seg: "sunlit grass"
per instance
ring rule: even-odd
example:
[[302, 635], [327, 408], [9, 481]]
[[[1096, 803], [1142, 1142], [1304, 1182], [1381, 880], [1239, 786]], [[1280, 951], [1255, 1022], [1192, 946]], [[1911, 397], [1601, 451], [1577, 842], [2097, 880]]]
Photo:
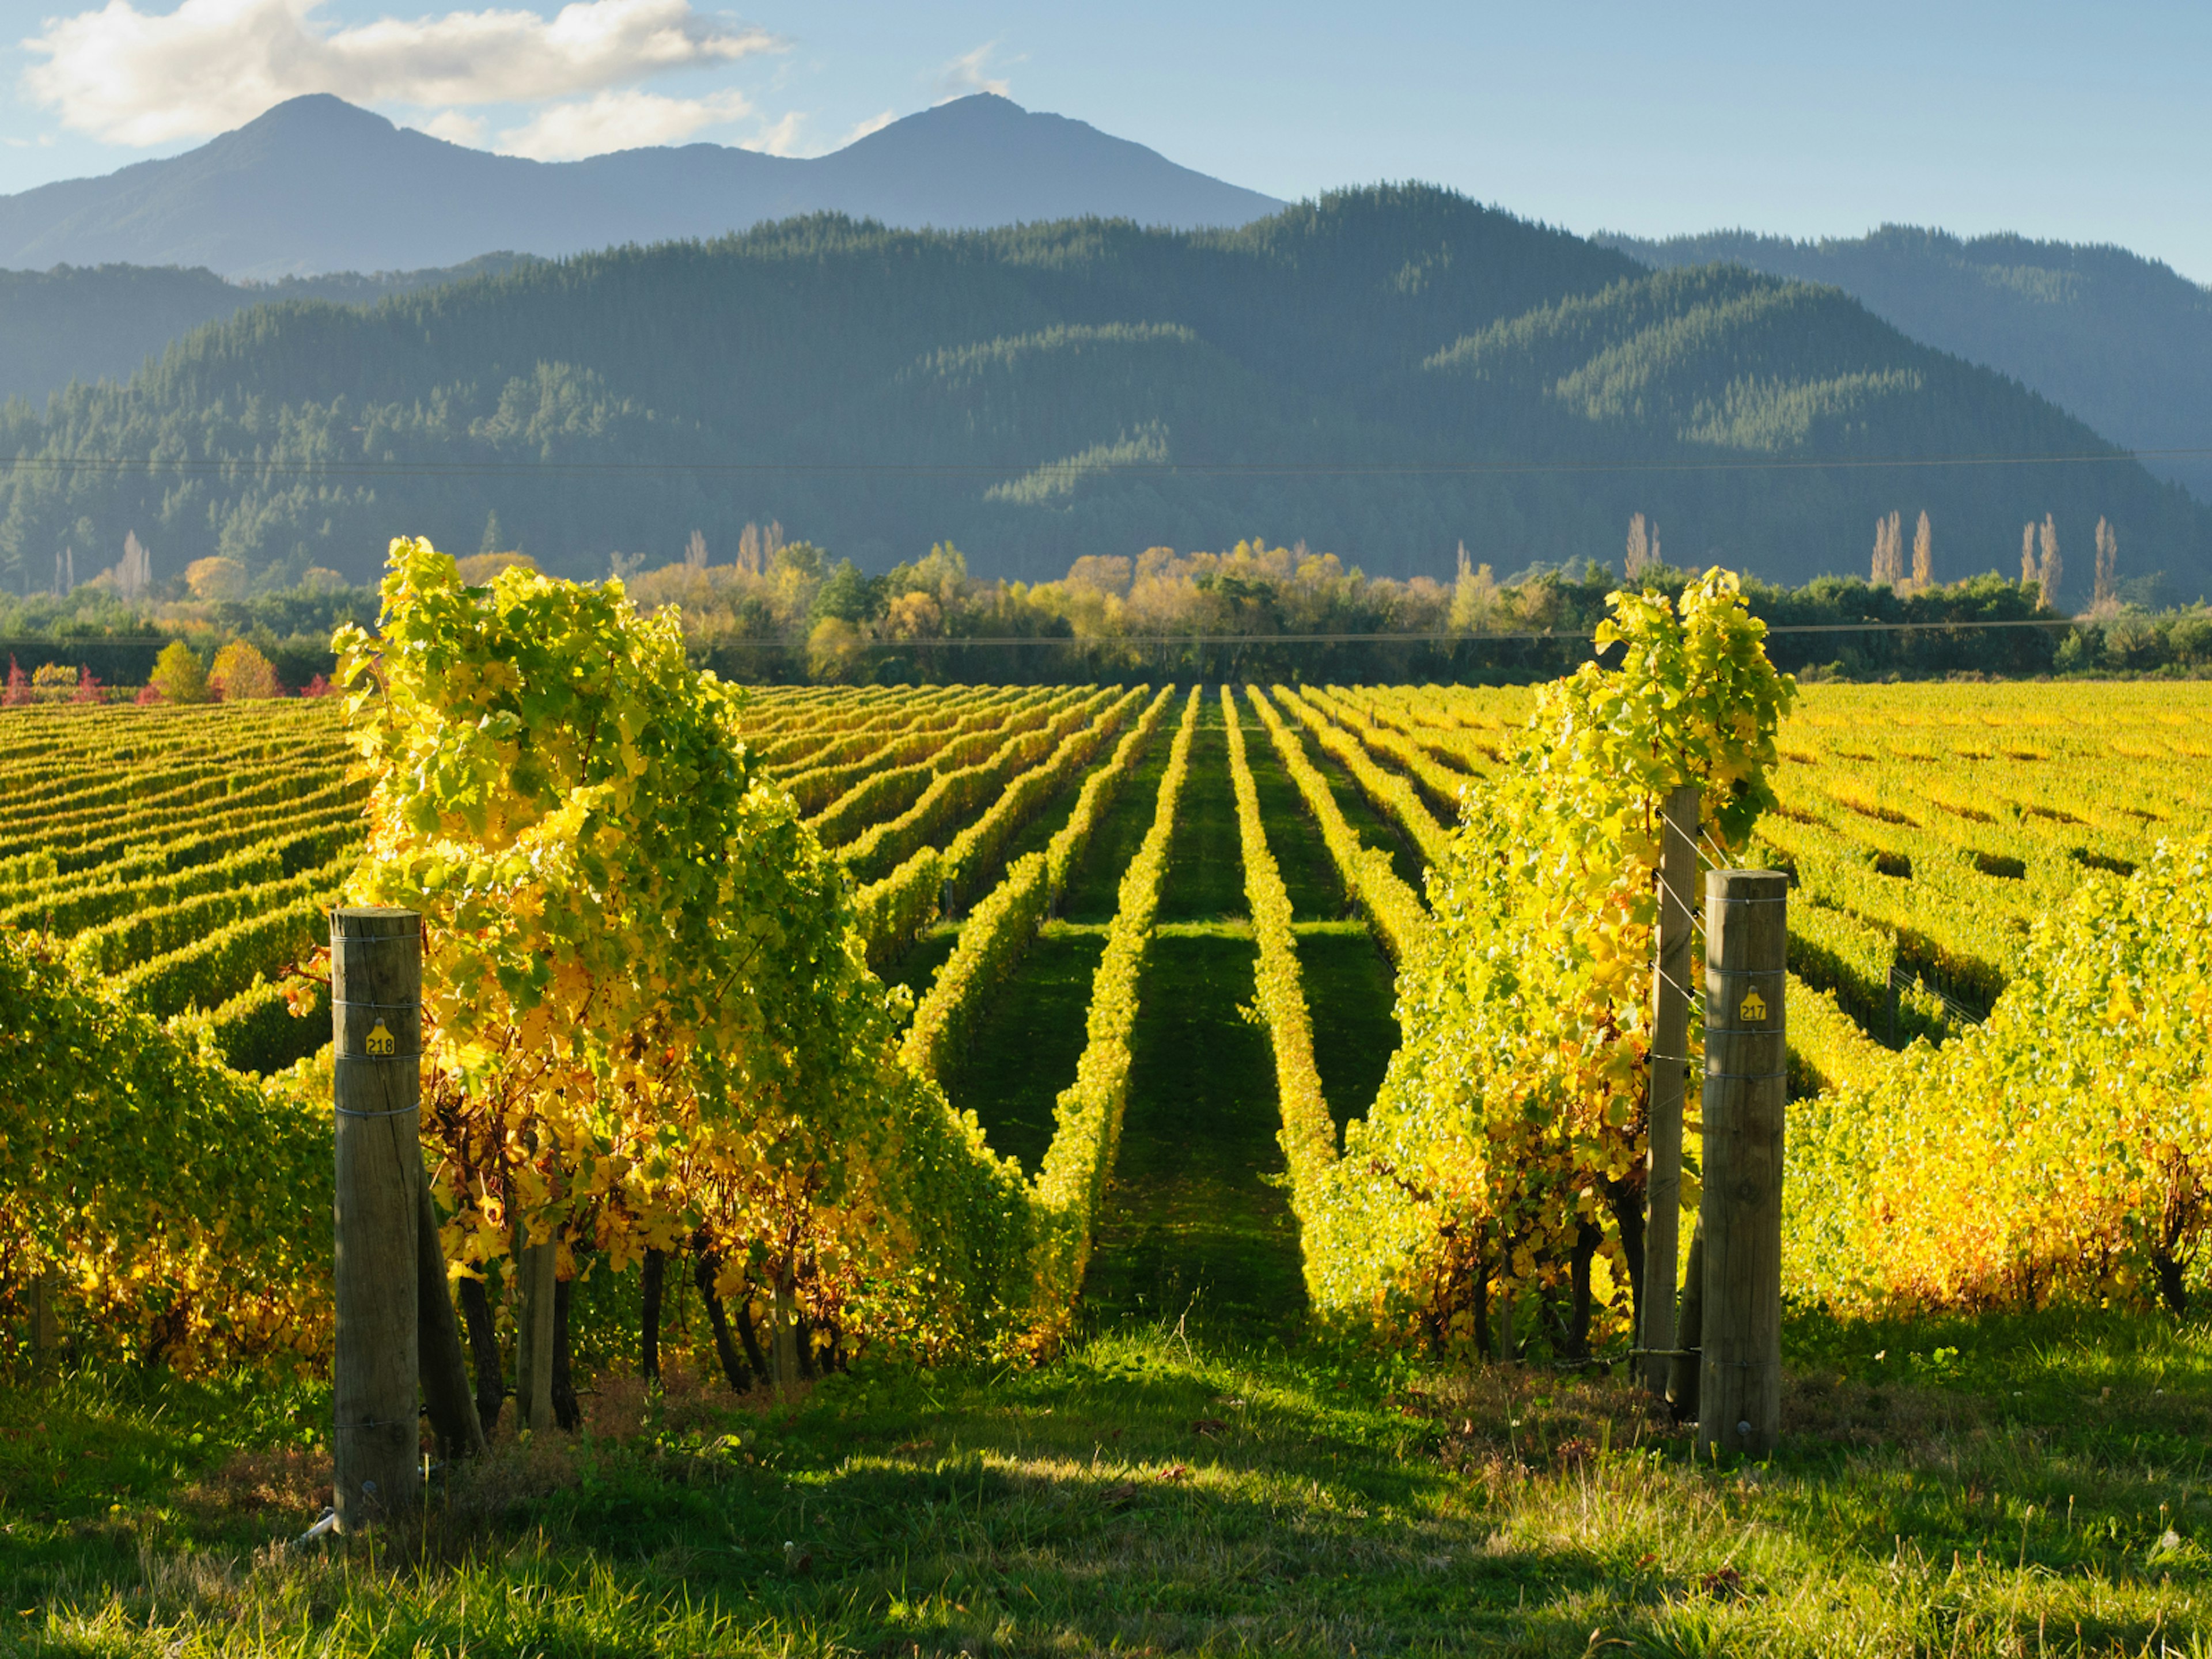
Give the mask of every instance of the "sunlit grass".
[[[580, 1441], [500, 1452], [441, 1493], [421, 1533], [299, 1553], [283, 1545], [312, 1515], [312, 1473], [287, 1453], [226, 1451], [225, 1443], [292, 1439], [293, 1393], [238, 1399], [182, 1386], [101, 1389], [75, 1382], [9, 1397], [7, 1467], [13, 1479], [24, 1421], [110, 1426], [118, 1442], [167, 1437], [182, 1481], [154, 1460], [112, 1462], [35, 1510], [9, 1489], [0, 1556], [14, 1646], [47, 1654], [687, 1653], [827, 1654], [1144, 1651], [1897, 1654], [2195, 1653], [2207, 1601], [2204, 1342], [2197, 1334], [2111, 1322], [2108, 1341], [1992, 1325], [1985, 1376], [2021, 1384], [2017, 1399], [1802, 1361], [1789, 1398], [1790, 1446], [1760, 1466], [1700, 1465], [1683, 1435], [1621, 1381], [1513, 1369], [1462, 1376], [1212, 1334], [1200, 1317], [1112, 1328], [1045, 1369], [949, 1373], [860, 1368], [789, 1408], [680, 1387], [659, 1406], [611, 1378]], [[1794, 1350], [1866, 1336], [1796, 1328]]]

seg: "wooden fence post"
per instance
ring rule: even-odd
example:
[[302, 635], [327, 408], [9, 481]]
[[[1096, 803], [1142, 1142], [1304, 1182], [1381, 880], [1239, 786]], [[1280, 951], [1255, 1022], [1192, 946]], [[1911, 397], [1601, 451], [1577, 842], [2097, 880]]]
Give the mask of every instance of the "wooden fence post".
[[1701, 1218], [1705, 1254], [1698, 1449], [1758, 1455], [1771, 1451], [1778, 1437], [1780, 1413], [1780, 1252], [1787, 1057], [1784, 1021], [1788, 878], [1780, 872], [1715, 869], [1706, 879], [1705, 1078], [1703, 1101], [1704, 1180]]
[[1655, 945], [1654, 1013], [1649, 1062], [1647, 1199], [1642, 1290], [1641, 1346], [1646, 1350], [1644, 1368], [1647, 1386], [1656, 1395], [1667, 1393], [1672, 1350], [1677, 1346], [1675, 1294], [1679, 1278], [1680, 1164], [1689, 1008], [1690, 951], [1693, 919], [1690, 901], [1696, 871], [1700, 792], [1695, 784], [1672, 791], [1663, 804], [1658, 919]]
[[31, 1332], [35, 1371], [44, 1376], [58, 1367], [60, 1353], [60, 1331], [58, 1305], [62, 1279], [60, 1269], [49, 1266], [41, 1268], [33, 1279]]
[[418, 1139], [421, 957], [419, 916], [410, 910], [348, 907], [331, 913], [331, 945], [335, 1118], [335, 1231], [334, 1501], [341, 1532], [356, 1532], [410, 1510], [420, 1499], [418, 1380], [418, 1255], [422, 1164]]
[[556, 1297], [557, 1293], [557, 1239], [550, 1237], [538, 1244], [523, 1243], [523, 1229], [518, 1225], [516, 1252], [516, 1394], [520, 1428], [537, 1433], [550, 1431], [556, 1425], [552, 1400]]

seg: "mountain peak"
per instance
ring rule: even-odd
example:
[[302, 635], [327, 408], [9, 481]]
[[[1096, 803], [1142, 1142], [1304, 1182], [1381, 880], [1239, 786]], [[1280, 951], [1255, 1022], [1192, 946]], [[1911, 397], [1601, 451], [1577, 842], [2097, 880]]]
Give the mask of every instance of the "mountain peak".
[[187, 154], [0, 199], [0, 266], [44, 268], [60, 263], [203, 265], [233, 278], [458, 264], [493, 247], [553, 258], [617, 244], [712, 238], [771, 221], [830, 210], [907, 228], [968, 228], [1085, 216], [1119, 217], [1176, 228], [1240, 225], [1276, 211], [1283, 204], [1176, 165], [1141, 145], [981, 92], [908, 117], [824, 157], [794, 161], [710, 143], [637, 149], [568, 162], [538, 162], [452, 144], [325, 94], [295, 97]]
[[288, 142], [301, 139], [326, 143], [334, 139], [373, 142], [398, 131], [393, 121], [331, 94], [307, 94], [276, 104], [252, 120], [211, 142], [210, 146], [229, 141], [279, 138]]

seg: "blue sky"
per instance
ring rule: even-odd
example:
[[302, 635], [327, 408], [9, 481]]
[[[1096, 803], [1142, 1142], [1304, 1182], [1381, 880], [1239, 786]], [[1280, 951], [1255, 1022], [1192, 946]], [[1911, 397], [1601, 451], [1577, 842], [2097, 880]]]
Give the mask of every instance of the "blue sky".
[[2172, 3], [1662, 7], [1595, 0], [1547, 7], [1414, 4], [1353, 9], [1218, 0], [1213, 4], [789, 3], [771, 0], [729, 14], [685, 0], [584, 0], [566, 9], [521, 0], [1, 0], [0, 192], [182, 151], [292, 91], [331, 90], [460, 141], [554, 158], [640, 143], [701, 139], [817, 154], [883, 120], [984, 86], [1148, 144], [1182, 163], [1286, 198], [1379, 179], [1423, 178], [1569, 228], [1655, 234], [1735, 226], [1792, 234], [1854, 234], [1887, 221], [2122, 244], [2212, 282], [2212, 7]]

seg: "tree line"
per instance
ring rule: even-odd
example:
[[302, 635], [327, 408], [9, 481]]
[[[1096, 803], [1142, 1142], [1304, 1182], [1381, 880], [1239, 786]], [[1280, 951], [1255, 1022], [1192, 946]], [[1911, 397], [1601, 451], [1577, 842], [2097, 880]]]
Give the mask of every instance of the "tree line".
[[[1503, 578], [1462, 550], [1452, 580], [1372, 575], [1331, 554], [1248, 538], [1217, 553], [1152, 547], [1133, 556], [1082, 556], [1049, 581], [979, 576], [951, 542], [874, 575], [770, 522], [744, 526], [731, 560], [714, 562], [703, 535], [694, 535], [683, 558], [649, 569], [630, 562], [617, 574], [644, 611], [678, 610], [693, 662], [744, 683], [1068, 683], [1107, 680], [1263, 679], [1294, 683], [1524, 683], [1552, 678], [1589, 659], [1607, 596], [1623, 582], [1679, 596], [1694, 574], [1666, 562], [1655, 523], [1637, 515], [1621, 562], [1534, 565]], [[1812, 678], [2212, 672], [2212, 610], [2129, 603], [2115, 576], [2107, 597], [2072, 618], [2054, 608], [2039, 561], [2017, 580], [1993, 571], [1948, 582], [1937, 580], [1930, 538], [1920, 535], [1919, 574], [1887, 575], [1891, 519], [1878, 522], [1872, 580], [1826, 576], [1796, 586], [1746, 580], [1745, 602], [1772, 630], [1767, 649], [1780, 667]], [[106, 574], [64, 597], [0, 598], [0, 647], [27, 672], [50, 664], [87, 671], [110, 684], [146, 684], [163, 648], [188, 647], [206, 665], [228, 640], [250, 641], [282, 685], [295, 690], [331, 672], [330, 631], [349, 622], [374, 626], [380, 597], [322, 572], [299, 586], [218, 598], [197, 596], [185, 580], [128, 600]], [[459, 561], [466, 579], [481, 583], [528, 555], [490, 547]], [[2118, 562], [2117, 541], [2099, 551], [2108, 577]], [[203, 586], [228, 579], [203, 570]]]

